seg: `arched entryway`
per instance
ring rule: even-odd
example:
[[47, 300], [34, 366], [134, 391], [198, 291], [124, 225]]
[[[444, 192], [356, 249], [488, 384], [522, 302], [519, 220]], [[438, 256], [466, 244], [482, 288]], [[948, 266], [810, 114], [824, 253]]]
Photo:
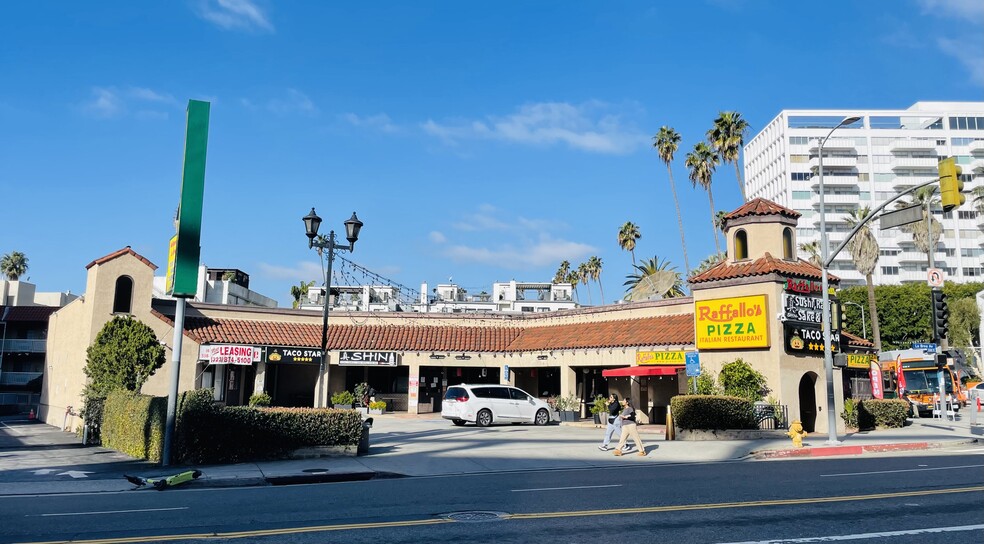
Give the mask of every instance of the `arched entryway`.
[[806, 372], [801, 378], [798, 389], [799, 407], [799, 418], [805, 431], [814, 433], [817, 414], [817, 406], [815, 389], [815, 385], [818, 378], [817, 374], [810, 372]]

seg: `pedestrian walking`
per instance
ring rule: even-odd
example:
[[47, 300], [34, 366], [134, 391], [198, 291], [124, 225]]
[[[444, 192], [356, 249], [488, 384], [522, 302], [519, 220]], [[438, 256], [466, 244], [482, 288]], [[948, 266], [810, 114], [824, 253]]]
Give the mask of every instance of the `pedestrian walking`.
[[614, 436], [620, 436], [622, 423], [620, 416], [622, 407], [616, 394], [610, 394], [608, 398], [607, 411], [607, 419], [606, 430], [603, 441], [599, 448], [602, 451], [610, 450], [609, 445]]
[[626, 397], [623, 402], [623, 408], [620, 417], [622, 423], [620, 440], [614, 452], [615, 457], [623, 455], [623, 448], [626, 444], [628, 437], [631, 436], [638, 449], [638, 455], [643, 456], [647, 455], [645, 446], [638, 432], [636, 422], [636, 412], [633, 406], [630, 398]]

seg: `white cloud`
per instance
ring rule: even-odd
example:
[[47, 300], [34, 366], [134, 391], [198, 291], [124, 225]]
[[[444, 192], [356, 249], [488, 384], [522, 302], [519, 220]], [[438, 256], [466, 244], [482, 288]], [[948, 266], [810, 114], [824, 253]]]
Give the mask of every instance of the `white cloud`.
[[633, 128], [623, 126], [619, 113], [612, 113], [613, 107], [598, 100], [577, 105], [566, 103], [549, 102], [523, 105], [516, 112], [506, 116], [488, 116], [483, 120], [467, 120], [440, 124], [430, 119], [421, 125], [422, 131], [441, 140], [448, 145], [458, 145], [462, 140], [475, 139], [488, 139], [535, 146], [565, 145], [572, 148], [590, 152], [610, 154], [627, 154], [648, 141], [647, 136]]
[[480, 204], [477, 212], [467, 214], [463, 220], [457, 221], [451, 225], [457, 230], [470, 232], [481, 231], [508, 231], [526, 233], [540, 231], [563, 230], [569, 226], [561, 221], [545, 219], [532, 219], [520, 216], [512, 217], [503, 217], [505, 214], [490, 204]]
[[981, 44], [984, 40], [984, 1], [978, 0], [919, 0], [924, 14], [930, 14], [945, 18], [958, 19], [964, 24], [954, 30], [953, 37], [938, 37], [936, 41], [938, 48], [945, 54], [954, 58], [968, 70], [971, 80], [975, 85], [984, 86], [984, 55], [981, 55]]
[[287, 89], [287, 97], [271, 99], [266, 106], [271, 111], [280, 115], [295, 113], [316, 114], [319, 110], [307, 95], [295, 89]]
[[518, 246], [513, 244], [506, 244], [495, 248], [454, 245], [446, 250], [446, 255], [456, 261], [461, 262], [473, 262], [497, 266], [508, 269], [528, 269], [551, 265], [564, 260], [575, 260], [589, 255], [596, 252], [595, 248], [589, 245], [564, 240], [554, 239], [544, 235], [539, 241]]
[[436, 231], [431, 231], [428, 236], [431, 241], [438, 244], [442, 244], [447, 242], [447, 237], [443, 233]]
[[199, 0], [196, 11], [200, 17], [216, 25], [225, 30], [236, 30], [274, 32], [275, 30], [264, 11], [254, 2], [250, 0]]
[[83, 110], [87, 113], [96, 117], [105, 118], [115, 117], [124, 111], [124, 105], [123, 101], [115, 90], [111, 88], [104, 88], [96, 87], [92, 89], [92, 98], [83, 104]]
[[386, 133], [395, 133], [401, 129], [391, 121], [388, 115], [384, 113], [363, 117], [353, 113], [347, 113], [340, 116], [343, 120], [356, 127], [377, 130]]
[[300, 262], [294, 267], [286, 267], [278, 265], [274, 265], [263, 262], [259, 263], [259, 270], [261, 275], [266, 278], [281, 280], [298, 281], [309, 281], [314, 280], [323, 284], [323, 281], [317, 278], [324, 279], [324, 273], [319, 263], [306, 262]]
[[156, 102], [170, 104], [176, 104], [175, 99], [170, 94], [160, 93], [148, 88], [130, 87], [127, 94], [134, 99], [151, 102]]

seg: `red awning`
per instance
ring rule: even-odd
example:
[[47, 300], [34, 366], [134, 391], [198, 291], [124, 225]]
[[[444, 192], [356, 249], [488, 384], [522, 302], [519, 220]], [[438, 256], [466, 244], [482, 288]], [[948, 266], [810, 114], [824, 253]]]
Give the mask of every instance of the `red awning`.
[[684, 369], [684, 366], [679, 366], [661, 365], [659, 366], [636, 366], [614, 369], [603, 370], [603, 377], [638, 376], [648, 376], [671, 375], [676, 375], [679, 369]]

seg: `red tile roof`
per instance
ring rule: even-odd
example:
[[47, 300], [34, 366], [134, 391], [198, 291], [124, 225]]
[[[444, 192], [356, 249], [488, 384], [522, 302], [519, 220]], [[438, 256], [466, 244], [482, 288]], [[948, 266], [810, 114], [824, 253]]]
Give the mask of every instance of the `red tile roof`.
[[126, 247], [110, 254], [92, 261], [84, 268], [88, 269], [98, 264], [100, 265], [111, 260], [126, 254], [132, 255], [142, 262], [146, 264], [155, 271], [158, 267], [149, 260], [133, 251], [129, 246]]
[[[466, 327], [411, 325], [330, 325], [328, 332], [328, 349], [338, 349], [463, 352], [508, 352], [662, 345], [686, 345], [694, 343], [693, 314], [539, 327]], [[185, 326], [185, 334], [198, 343], [233, 343], [321, 348], [321, 324], [311, 324], [188, 317]], [[171, 324], [171, 319], [155, 310], [154, 314]]]
[[874, 343], [866, 339], [857, 336], [847, 331], [842, 329], [840, 332], [842, 339], [846, 339], [849, 346], [868, 348], [875, 348]]
[[725, 216], [725, 220], [729, 220], [752, 215], [758, 215], [762, 216], [771, 215], [781, 215], [796, 219], [802, 215], [799, 212], [785, 207], [768, 200], [760, 198], [756, 198], [748, 202]]
[[0, 321], [9, 322], [47, 322], [51, 314], [58, 310], [58, 307], [48, 306], [0, 306]]
[[[689, 278], [689, 283], [694, 284], [712, 281], [746, 277], [760, 276], [775, 273], [785, 276], [819, 280], [822, 279], [820, 268], [805, 260], [790, 261], [774, 258], [767, 252], [765, 256], [751, 261], [744, 261], [732, 264], [725, 261], [696, 276]], [[840, 282], [838, 277], [828, 273], [829, 282]]]

